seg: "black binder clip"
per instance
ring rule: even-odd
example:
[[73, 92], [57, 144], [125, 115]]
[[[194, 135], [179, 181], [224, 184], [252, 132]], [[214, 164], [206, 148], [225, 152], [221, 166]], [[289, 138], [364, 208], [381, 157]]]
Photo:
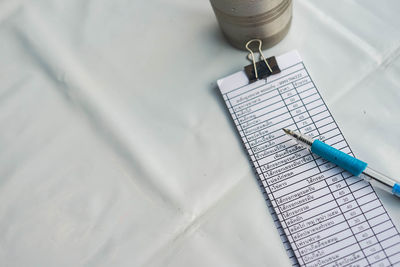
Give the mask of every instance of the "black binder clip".
[[[254, 82], [260, 79], [263, 79], [271, 75], [276, 74], [281, 72], [281, 71], [274, 56], [267, 59], [264, 56], [261, 49], [262, 45], [262, 41], [259, 39], [252, 39], [246, 43], [246, 49], [250, 52], [249, 56], [251, 56], [252, 64], [244, 67], [245, 74], [248, 78], [250, 83]], [[260, 55], [261, 60], [256, 63], [255, 57], [253, 51], [249, 47], [249, 45], [254, 42], [258, 42], [259, 44], [258, 51]]]

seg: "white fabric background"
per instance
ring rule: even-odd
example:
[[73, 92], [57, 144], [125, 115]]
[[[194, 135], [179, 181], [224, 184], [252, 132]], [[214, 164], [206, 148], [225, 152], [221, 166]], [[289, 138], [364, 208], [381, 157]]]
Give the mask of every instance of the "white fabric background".
[[[0, 266], [289, 266], [289, 262], [269, 214], [245, 153], [216, 88], [216, 80], [241, 69], [247, 62], [245, 53], [230, 47], [222, 37], [208, 1], [52, 0], [1, 0], [0, 5]], [[295, 2], [293, 24], [287, 37], [275, 47], [266, 51], [265, 55], [277, 55], [297, 48], [305, 63], [356, 155], [387, 174], [399, 177], [400, 143], [400, 34], [399, 1], [359, 0], [355, 1], [304, 0]], [[393, 196], [377, 191], [396, 224], [400, 227], [400, 204]]]

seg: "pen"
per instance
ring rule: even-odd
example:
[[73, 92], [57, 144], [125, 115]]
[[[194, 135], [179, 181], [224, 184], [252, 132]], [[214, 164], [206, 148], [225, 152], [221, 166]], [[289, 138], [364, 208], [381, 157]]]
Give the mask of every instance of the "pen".
[[318, 139], [314, 140], [309, 136], [284, 128], [283, 131], [315, 154], [333, 163], [354, 175], [361, 178], [375, 186], [380, 188], [397, 196], [400, 197], [400, 185], [393, 179], [368, 167], [368, 164], [345, 153], [326, 144]]

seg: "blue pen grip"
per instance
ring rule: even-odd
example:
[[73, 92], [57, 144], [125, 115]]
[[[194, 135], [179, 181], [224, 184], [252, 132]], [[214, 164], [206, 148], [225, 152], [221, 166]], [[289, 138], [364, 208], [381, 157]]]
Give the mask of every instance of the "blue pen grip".
[[400, 197], [400, 185], [397, 183], [396, 182], [392, 188], [392, 193], [398, 197]]
[[[358, 176], [364, 171], [368, 164], [351, 156], [324, 143], [316, 139], [311, 146], [311, 151], [316, 154], [329, 161], [334, 163], [349, 172], [356, 176]], [[400, 187], [399, 190], [400, 193]]]

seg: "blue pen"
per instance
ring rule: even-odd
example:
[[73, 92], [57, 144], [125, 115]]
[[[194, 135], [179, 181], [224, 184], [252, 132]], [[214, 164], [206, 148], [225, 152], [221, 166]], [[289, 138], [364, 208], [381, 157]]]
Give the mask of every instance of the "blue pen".
[[341, 151], [330, 146], [319, 140], [313, 140], [312, 137], [304, 135], [300, 133], [284, 128], [283, 131], [294, 139], [317, 155], [333, 163], [354, 175], [359, 177], [370, 183], [374, 186], [378, 187], [395, 195], [400, 198], [400, 184], [395, 181], [395, 180], [368, 167], [368, 164], [349, 155]]

